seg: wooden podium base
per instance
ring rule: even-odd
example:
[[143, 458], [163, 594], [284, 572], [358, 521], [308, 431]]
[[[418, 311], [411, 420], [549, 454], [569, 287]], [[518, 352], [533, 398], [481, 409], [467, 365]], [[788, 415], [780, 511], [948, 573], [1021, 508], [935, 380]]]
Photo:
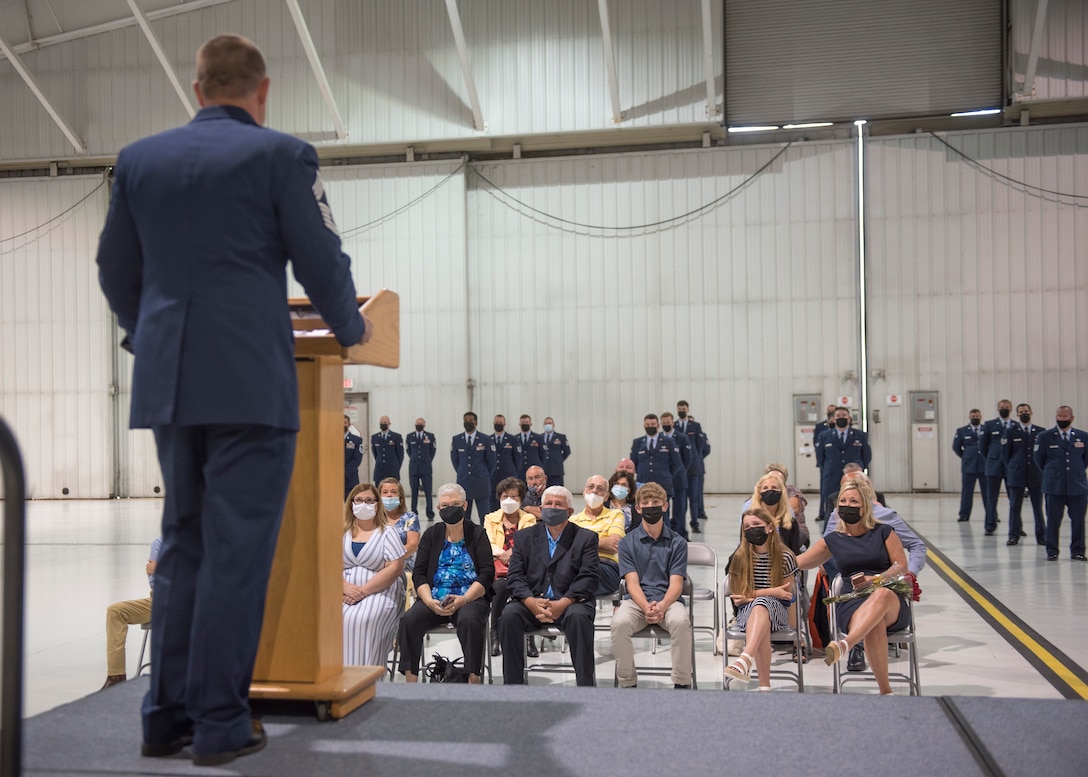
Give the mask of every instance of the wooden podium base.
[[344, 666], [341, 672], [320, 683], [300, 683], [256, 681], [251, 684], [249, 695], [251, 699], [299, 701], [315, 701], [318, 720], [341, 719], [374, 697], [376, 683], [386, 672], [386, 668], [374, 666]]

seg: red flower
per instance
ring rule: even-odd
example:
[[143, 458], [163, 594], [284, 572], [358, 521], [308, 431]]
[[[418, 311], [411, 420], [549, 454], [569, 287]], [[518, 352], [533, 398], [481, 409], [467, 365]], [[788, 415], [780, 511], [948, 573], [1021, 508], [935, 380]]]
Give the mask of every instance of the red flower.
[[912, 586], [911, 601], [919, 601], [921, 596], [922, 590], [918, 584], [916, 576], [912, 573], [907, 572], [906, 576]]

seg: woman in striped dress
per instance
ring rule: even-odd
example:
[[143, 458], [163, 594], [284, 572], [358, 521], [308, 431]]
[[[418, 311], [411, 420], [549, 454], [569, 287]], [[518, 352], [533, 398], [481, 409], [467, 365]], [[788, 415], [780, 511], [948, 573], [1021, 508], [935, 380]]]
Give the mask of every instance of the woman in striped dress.
[[345, 532], [343, 538], [343, 649], [345, 665], [385, 666], [404, 608], [405, 586], [403, 572], [404, 547], [397, 532], [388, 523], [377, 489], [373, 484], [361, 484], [353, 487], [345, 504]]
[[797, 568], [794, 556], [781, 540], [774, 519], [763, 507], [751, 507], [744, 512], [742, 522], [743, 535], [740, 546], [730, 559], [728, 569], [731, 600], [738, 608], [735, 627], [746, 631], [745, 651], [724, 670], [726, 675], [737, 681], [748, 682], [753, 664], [757, 671], [760, 691], [770, 691], [771, 632], [787, 628], [789, 624], [788, 608], [793, 596], [794, 573]]

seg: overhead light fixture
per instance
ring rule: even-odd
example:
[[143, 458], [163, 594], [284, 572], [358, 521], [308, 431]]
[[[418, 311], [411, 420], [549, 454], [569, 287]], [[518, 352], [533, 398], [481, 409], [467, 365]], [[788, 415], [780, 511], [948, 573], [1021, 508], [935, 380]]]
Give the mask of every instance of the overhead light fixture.
[[833, 122], [811, 122], [809, 123], [788, 124], [781, 127], [785, 130], [798, 129], [818, 128], [823, 127], [833, 126]]
[[729, 127], [727, 131], [731, 133], [761, 132], [766, 131], [774, 131], [780, 128], [776, 125], [770, 125], [766, 126], [751, 126]]
[[965, 117], [976, 116], [991, 115], [1001, 113], [1001, 108], [992, 108], [990, 109], [984, 109], [962, 112], [956, 112], [949, 115], [952, 117]]

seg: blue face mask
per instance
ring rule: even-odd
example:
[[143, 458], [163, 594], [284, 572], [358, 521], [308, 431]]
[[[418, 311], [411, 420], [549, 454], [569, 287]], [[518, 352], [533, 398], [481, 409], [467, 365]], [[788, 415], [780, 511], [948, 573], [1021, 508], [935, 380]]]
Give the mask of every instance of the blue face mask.
[[382, 497], [381, 501], [386, 511], [392, 511], [400, 507], [400, 497]]
[[611, 492], [614, 497], [618, 499], [625, 499], [629, 494], [629, 489], [625, 486], [617, 484], [612, 487]]

